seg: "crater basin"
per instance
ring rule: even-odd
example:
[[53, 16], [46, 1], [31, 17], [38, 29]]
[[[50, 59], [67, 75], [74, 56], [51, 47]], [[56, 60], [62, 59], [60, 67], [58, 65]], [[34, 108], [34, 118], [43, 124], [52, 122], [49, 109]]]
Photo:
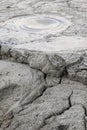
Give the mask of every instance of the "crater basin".
[[30, 34], [35, 33], [47, 33], [45, 32], [50, 33], [59, 33], [67, 28], [71, 23], [71, 22], [62, 17], [58, 16], [48, 15], [37, 15], [33, 16], [24, 16], [26, 17], [22, 16], [17, 18], [12, 18], [14, 19], [9, 20], [2, 24], [3, 28], [9, 28], [10, 31], [20, 31], [18, 32], [22, 31], [26, 31], [28, 33], [32, 33]]

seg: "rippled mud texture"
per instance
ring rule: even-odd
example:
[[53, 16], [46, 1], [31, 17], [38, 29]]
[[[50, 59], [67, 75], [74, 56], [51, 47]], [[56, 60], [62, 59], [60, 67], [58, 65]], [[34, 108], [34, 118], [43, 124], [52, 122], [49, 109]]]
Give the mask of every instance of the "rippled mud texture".
[[87, 61], [87, 50], [81, 51], [72, 52], [65, 53], [63, 52], [51, 54], [49, 52], [48, 54], [41, 52], [17, 49], [10, 48], [9, 46], [1, 46], [0, 53], [0, 58], [1, 56], [0, 63], [0, 130], [87, 130], [87, 89], [87, 65], [86, 67]]
[[[62, 32], [64, 30], [70, 25], [72, 24], [66, 19], [62, 17], [57, 16], [45, 15], [36, 15], [34, 16], [23, 16], [16, 18], [14, 18], [5, 22], [1, 24], [0, 34], [3, 40], [3, 37], [7, 36], [6, 38], [10, 39], [11, 38], [17, 39], [19, 42], [19, 44], [18, 42], [12, 43], [10, 42], [6, 43], [6, 44], [10, 44], [10, 43], [12, 44], [10, 45], [22, 44], [20, 43], [21, 41], [23, 44], [27, 44], [26, 43], [29, 39], [34, 40], [39, 40], [39, 38], [43, 38], [42, 39], [48, 35], [50, 35]], [[22, 40], [23, 38], [23, 42]]]
[[87, 1], [85, 0], [60, 0], [56, 0], [52, 1], [48, 0], [41, 1], [37, 0], [27, 0], [23, 1], [18, 0], [8, 1], [8, 2], [5, 0], [0, 2], [0, 44], [6, 44], [11, 45], [17, 48], [23, 48], [31, 50], [50, 51], [57, 51], [67, 49], [74, 49], [79, 47], [82, 48], [87, 48], [87, 43], [86, 45], [87, 37], [86, 39], [87, 33], [87, 7], [86, 9]]

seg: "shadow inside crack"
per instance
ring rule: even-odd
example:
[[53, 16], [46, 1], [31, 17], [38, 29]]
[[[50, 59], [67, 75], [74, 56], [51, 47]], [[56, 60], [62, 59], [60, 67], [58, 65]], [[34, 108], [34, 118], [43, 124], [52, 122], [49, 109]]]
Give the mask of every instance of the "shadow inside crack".
[[57, 126], [55, 130], [68, 130], [68, 126], [66, 125], [61, 125]]

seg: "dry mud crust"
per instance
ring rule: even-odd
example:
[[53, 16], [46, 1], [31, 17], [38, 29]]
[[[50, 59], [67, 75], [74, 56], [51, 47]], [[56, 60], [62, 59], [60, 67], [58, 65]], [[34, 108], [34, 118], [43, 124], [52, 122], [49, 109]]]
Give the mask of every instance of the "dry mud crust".
[[[85, 77], [86, 75], [86, 50], [84, 51], [79, 51], [70, 53], [66, 53], [46, 54], [42, 52], [31, 51], [25, 50], [17, 50], [12, 48], [8, 46], [1, 46], [0, 53], [1, 58], [0, 61], [0, 130], [86, 130], [87, 119], [86, 115], [87, 111], [87, 86], [82, 84], [86, 84], [86, 80], [81, 80], [80, 77], [77, 83], [76, 80], [77, 80], [75, 71], [78, 67], [77, 66], [81, 67], [85, 65]], [[79, 70], [82, 75], [79, 76], [83, 78], [84, 78], [83, 71]], [[74, 76], [72, 76], [72, 70]]]

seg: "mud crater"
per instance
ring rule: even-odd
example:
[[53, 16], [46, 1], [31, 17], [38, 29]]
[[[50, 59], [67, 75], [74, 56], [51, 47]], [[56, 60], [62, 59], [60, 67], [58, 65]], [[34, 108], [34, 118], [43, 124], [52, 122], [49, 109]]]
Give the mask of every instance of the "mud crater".
[[60, 32], [66, 29], [67, 27], [67, 25], [68, 27], [70, 23], [71, 22], [62, 17], [58, 16], [57, 17], [53, 16], [48, 16], [50, 15], [46, 16], [45, 15], [39, 16], [41, 15], [37, 15], [35, 16], [27, 16], [25, 17], [21, 16], [23, 17], [14, 18], [10, 20], [9, 20], [2, 24], [2, 27], [9, 28], [9, 29], [14, 31], [18, 31], [22, 30], [23, 31], [27, 31], [27, 33], [39, 33], [43, 32], [43, 33], [47, 32], [50, 33], [54, 31], [56, 32]]

